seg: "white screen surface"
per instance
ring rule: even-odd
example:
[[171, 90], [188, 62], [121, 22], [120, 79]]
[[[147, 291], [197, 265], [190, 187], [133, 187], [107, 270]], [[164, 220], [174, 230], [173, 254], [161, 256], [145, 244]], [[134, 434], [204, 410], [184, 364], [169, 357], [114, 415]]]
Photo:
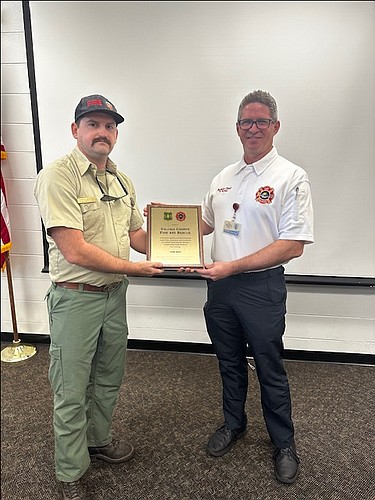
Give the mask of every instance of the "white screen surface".
[[[75, 143], [69, 131], [75, 107], [82, 96], [97, 93], [104, 94], [127, 119], [119, 127], [119, 138], [111, 157], [134, 182], [141, 209], [151, 201], [187, 204], [200, 203], [214, 175], [241, 157], [242, 148], [235, 129], [237, 109], [243, 96], [254, 89], [263, 89], [270, 92], [278, 102], [281, 129], [275, 141], [279, 153], [307, 170], [312, 185], [315, 219], [315, 244], [307, 246], [304, 255], [288, 264], [285, 269], [289, 274], [368, 277], [375, 276], [375, 156], [374, 135], [375, 55], [374, 2], [105, 2], [30, 2], [43, 165], [71, 150]], [[210, 239], [205, 237], [205, 249], [208, 256]]]

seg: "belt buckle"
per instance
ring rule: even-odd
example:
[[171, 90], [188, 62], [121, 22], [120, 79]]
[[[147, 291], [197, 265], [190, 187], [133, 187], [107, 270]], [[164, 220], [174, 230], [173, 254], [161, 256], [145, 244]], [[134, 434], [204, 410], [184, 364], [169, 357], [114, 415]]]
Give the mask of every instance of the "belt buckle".
[[103, 287], [102, 291], [105, 292], [110, 292], [114, 290], [119, 286], [119, 282], [115, 282], [104, 286]]

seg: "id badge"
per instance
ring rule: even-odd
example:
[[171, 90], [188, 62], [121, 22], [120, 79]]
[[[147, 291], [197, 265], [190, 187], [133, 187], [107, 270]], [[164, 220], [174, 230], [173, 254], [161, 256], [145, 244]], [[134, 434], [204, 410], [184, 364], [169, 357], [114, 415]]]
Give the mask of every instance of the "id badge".
[[241, 224], [237, 222], [234, 220], [225, 220], [224, 223], [223, 232], [228, 234], [232, 234], [233, 235], [238, 236], [240, 232]]

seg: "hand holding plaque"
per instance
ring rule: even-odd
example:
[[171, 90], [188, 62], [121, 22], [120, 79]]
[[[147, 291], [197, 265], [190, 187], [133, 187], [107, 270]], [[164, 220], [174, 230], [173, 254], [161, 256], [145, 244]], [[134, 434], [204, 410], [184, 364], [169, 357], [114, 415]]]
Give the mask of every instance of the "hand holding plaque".
[[201, 205], [147, 205], [147, 259], [153, 261], [162, 262], [165, 269], [176, 270], [184, 267], [193, 268], [199, 268], [204, 267], [203, 258], [203, 240], [201, 222]]

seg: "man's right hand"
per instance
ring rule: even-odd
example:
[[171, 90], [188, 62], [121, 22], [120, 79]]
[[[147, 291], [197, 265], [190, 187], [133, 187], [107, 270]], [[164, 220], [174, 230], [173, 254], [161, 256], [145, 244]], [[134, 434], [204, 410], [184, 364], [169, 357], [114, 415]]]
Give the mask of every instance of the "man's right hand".
[[132, 262], [131, 269], [127, 274], [127, 276], [151, 276], [164, 273], [163, 264], [159, 262], [143, 261], [138, 262]]
[[[155, 206], [168, 206], [172, 204], [157, 202], [151, 202], [150, 205]], [[143, 213], [144, 217], [147, 217], [148, 213], [147, 210], [147, 206], [143, 208]]]

